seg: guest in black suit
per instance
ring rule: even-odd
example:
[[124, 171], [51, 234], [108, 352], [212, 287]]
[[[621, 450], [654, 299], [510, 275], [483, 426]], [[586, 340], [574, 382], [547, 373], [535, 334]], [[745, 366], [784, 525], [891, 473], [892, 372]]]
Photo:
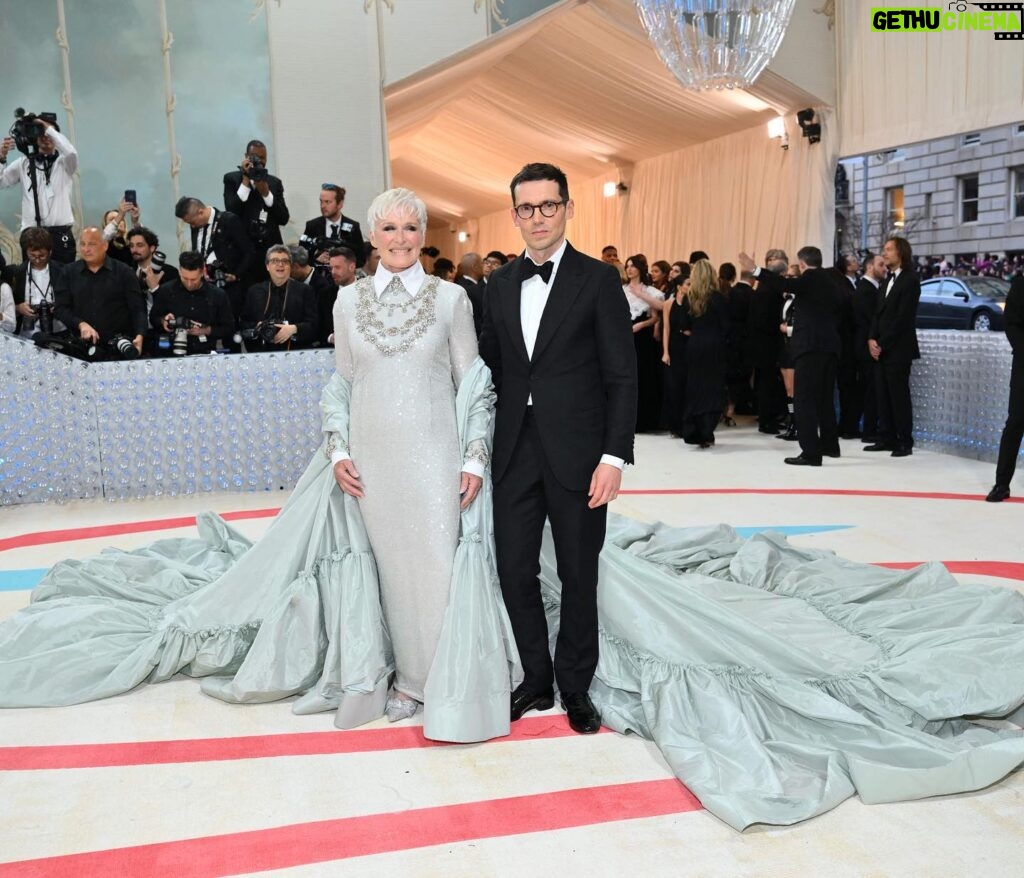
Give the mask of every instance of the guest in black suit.
[[[781, 290], [759, 282], [750, 299], [747, 322], [747, 357], [753, 369], [754, 391], [756, 402], [759, 432], [773, 434], [778, 433], [786, 397], [779, 369], [779, 361], [782, 350], [782, 337], [779, 331], [779, 323], [783, 308], [783, 298]], [[784, 251], [772, 249], [766, 253], [765, 264], [768, 273], [784, 274], [788, 268], [788, 257]]]
[[322, 185], [319, 199], [321, 216], [307, 221], [302, 237], [317, 244], [310, 256], [323, 265], [329, 264], [329, 250], [335, 246], [346, 246], [356, 254], [358, 269], [366, 263], [366, 248], [358, 222], [342, 213], [346, 192], [345, 188], [332, 184], [326, 183]]
[[[315, 297], [309, 286], [291, 278], [291, 255], [288, 248], [282, 245], [273, 245], [267, 252], [265, 263], [267, 267], [268, 280], [251, 286], [248, 291], [241, 321], [247, 351], [282, 351], [309, 347], [317, 339], [318, 321]], [[247, 331], [257, 329], [265, 324], [274, 325], [276, 332], [270, 341], [264, 341], [260, 338], [248, 339]]]
[[291, 271], [291, 278], [306, 285], [311, 292], [316, 303], [318, 328], [316, 342], [321, 346], [328, 346], [328, 339], [333, 333], [333, 308], [337, 297], [338, 285], [332, 278], [330, 273], [315, 269], [310, 263], [309, 256], [305, 248], [300, 245], [289, 245], [288, 250], [292, 258]]
[[[223, 195], [225, 210], [239, 217], [255, 252], [263, 254], [270, 245], [282, 243], [281, 227], [289, 223], [290, 215], [286, 204], [282, 180], [267, 172], [267, 148], [260, 140], [249, 140], [242, 163], [235, 171], [226, 173], [223, 178]], [[255, 260], [249, 277], [243, 280], [253, 283], [266, 277], [263, 267]]]
[[478, 339], [482, 328], [484, 285], [482, 281], [484, 274], [483, 261], [478, 253], [471, 252], [464, 255], [459, 263], [455, 281], [465, 289], [473, 310], [474, 323]]
[[859, 385], [857, 371], [856, 330], [853, 301], [858, 280], [857, 274], [861, 264], [854, 253], [843, 254], [835, 267], [836, 284], [841, 294], [841, 306], [839, 318], [839, 331], [841, 346], [837, 374], [837, 382], [839, 401], [839, 432], [842, 439], [860, 439], [860, 423], [863, 405], [863, 395]]
[[985, 499], [989, 502], [1000, 502], [1010, 497], [1010, 483], [1014, 474], [1024, 431], [1024, 276], [1018, 273], [1011, 282], [1004, 312], [1005, 331], [1013, 352], [1009, 390], [1008, 415], [1001, 438], [997, 463], [995, 484]]
[[795, 370], [794, 411], [801, 454], [784, 460], [786, 464], [820, 467], [823, 455], [839, 457], [838, 433], [833, 399], [840, 346], [838, 324], [841, 305], [841, 294], [831, 273], [822, 268], [822, 253], [817, 247], [808, 246], [800, 249], [797, 254], [801, 273], [798, 277], [785, 278], [755, 267], [753, 260], [745, 253], [739, 255], [743, 268], [752, 271], [760, 282], [772, 289], [793, 293], [796, 311], [791, 337], [790, 350]]
[[[37, 323], [40, 303], [45, 302], [52, 307], [55, 303], [55, 289], [60, 285], [61, 275], [65, 266], [52, 260], [52, 236], [45, 227], [30, 227], [21, 232], [20, 245], [27, 258], [23, 263], [7, 267], [3, 278], [11, 285], [16, 317], [15, 333], [30, 339], [39, 329]], [[55, 320], [54, 333], [65, 333], [67, 327]]]
[[909, 242], [901, 237], [892, 237], [885, 242], [882, 255], [886, 266], [891, 273], [881, 294], [878, 308], [874, 318], [868, 343], [870, 354], [877, 361], [876, 386], [880, 425], [879, 442], [865, 447], [866, 451], [890, 451], [893, 457], [910, 456], [913, 445], [913, 423], [910, 387], [910, 373], [912, 361], [921, 358], [915, 328], [916, 312], [921, 292]]
[[203, 257], [208, 279], [215, 280], [218, 270], [223, 272], [223, 288], [228, 297], [237, 322], [242, 310], [245, 290], [244, 280], [253, 274], [253, 266], [259, 262], [259, 255], [254, 252], [241, 220], [234, 214], [207, 206], [198, 198], [184, 196], [175, 205], [175, 216], [191, 227], [191, 250], [199, 252]]
[[859, 402], [862, 415], [862, 440], [869, 444], [878, 442], [878, 415], [876, 389], [876, 363], [868, 350], [868, 341], [874, 316], [878, 309], [880, 285], [886, 280], [886, 268], [881, 255], [868, 253], [862, 263], [862, 274], [855, 289], [852, 302], [854, 327], [853, 346], [857, 377], [857, 386], [855, 402]]
[[[614, 268], [576, 251], [565, 239], [565, 227], [574, 210], [564, 172], [550, 164], [527, 164], [512, 180], [512, 219], [526, 243], [526, 253], [489, 275], [479, 351], [492, 371], [498, 397], [492, 460], [497, 565], [503, 594], [526, 676], [511, 697], [511, 717], [515, 721], [530, 709], [547, 709], [553, 705], [553, 683], [557, 683], [572, 728], [579, 733], [597, 732], [601, 719], [588, 694], [598, 657], [597, 599], [598, 557], [603, 543], [608, 503], [618, 495], [623, 463], [632, 462], [637, 393], [636, 365], [628, 309]], [[538, 578], [540, 548], [546, 519], [550, 519], [561, 588], [560, 622], [553, 663]]]

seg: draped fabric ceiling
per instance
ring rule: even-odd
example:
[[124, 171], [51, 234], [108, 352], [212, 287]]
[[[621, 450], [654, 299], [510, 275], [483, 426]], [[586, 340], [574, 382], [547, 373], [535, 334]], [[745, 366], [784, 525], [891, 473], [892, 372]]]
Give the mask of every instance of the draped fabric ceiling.
[[[525, 162], [542, 160], [554, 162], [565, 170], [575, 193], [609, 179], [630, 184], [636, 163], [757, 127], [759, 148], [779, 150], [768, 142], [763, 125], [774, 115], [821, 103], [813, 96], [767, 70], [750, 90], [697, 93], [684, 90], [665, 68], [648, 41], [631, 0], [566, 0], [505, 32], [385, 89], [385, 100], [393, 183], [416, 190], [428, 204], [432, 227], [471, 228], [477, 219], [509, 208], [508, 181]], [[594, 203], [607, 227], [594, 233], [617, 234], [615, 210]], [[445, 255], [454, 255], [454, 247], [443, 247]]]

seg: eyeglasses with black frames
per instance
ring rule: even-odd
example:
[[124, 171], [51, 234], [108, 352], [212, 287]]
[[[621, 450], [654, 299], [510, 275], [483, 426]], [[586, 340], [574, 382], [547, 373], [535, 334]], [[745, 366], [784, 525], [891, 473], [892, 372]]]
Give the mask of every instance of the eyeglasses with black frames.
[[535, 210], [539, 210], [543, 217], [550, 218], [556, 215], [558, 208], [566, 203], [565, 201], [546, 201], [537, 205], [526, 203], [521, 203], [515, 207], [516, 214], [521, 219], [526, 220], [533, 217]]

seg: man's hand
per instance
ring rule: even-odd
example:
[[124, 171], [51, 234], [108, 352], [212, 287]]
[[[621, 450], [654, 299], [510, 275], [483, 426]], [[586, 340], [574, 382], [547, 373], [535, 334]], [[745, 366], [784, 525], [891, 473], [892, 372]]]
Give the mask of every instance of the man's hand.
[[37, 312], [26, 302], [16, 304], [16, 314], [25, 317], [33, 318], [37, 316]]
[[229, 273], [225, 273], [224, 276], [225, 281], [229, 283], [234, 283], [239, 279], [236, 275]]
[[139, 334], [134, 339], [132, 343], [138, 352], [141, 357], [142, 352], [143, 340], [143, 335]]
[[461, 475], [459, 492], [462, 498], [460, 505], [460, 510], [464, 510], [468, 508], [475, 499], [481, 488], [483, 481], [481, 477], [462, 471]]
[[170, 321], [175, 320], [175, 315], [169, 313], [163, 317], [162, 321], [162, 325], [165, 332], [171, 332], [171, 329], [169, 325]]
[[158, 274], [153, 271], [152, 264], [144, 269], [144, 275], [148, 290], [154, 290], [161, 284], [164, 276], [164, 271]]
[[0, 160], [5, 161], [8, 154], [11, 150], [15, 148], [15, 142], [14, 137], [6, 136], [0, 144]]
[[256, 191], [261, 197], [266, 198], [270, 193], [269, 183], [266, 179], [255, 182], [253, 185]]
[[318, 255], [316, 261], [321, 264], [328, 265], [330, 261], [329, 251], [324, 251]]
[[738, 260], [740, 264], [741, 271], [753, 273], [757, 266], [753, 259], [745, 252], [741, 252], [738, 257]]
[[588, 494], [589, 500], [588, 507], [593, 510], [617, 498], [621, 483], [621, 470], [610, 464], [601, 463], [597, 466], [592, 477]]
[[869, 353], [873, 359], [878, 360], [880, 357], [882, 351], [877, 341], [873, 339], [868, 339], [868, 345]]
[[788, 335], [788, 326], [785, 322], [779, 323], [780, 332], [785, 335]]
[[187, 334], [191, 336], [208, 336], [212, 334], [212, 327], [208, 325], [201, 325], [193, 322], [192, 326], [188, 327]]
[[79, 335], [82, 340], [94, 343], [98, 343], [100, 338], [98, 333], [92, 326], [82, 321], [79, 326]]
[[246, 156], [240, 166], [242, 173], [241, 185], [245, 186], [247, 188], [252, 188], [252, 186], [248, 173], [251, 168], [251, 162], [247, 156]]
[[282, 344], [293, 338], [298, 333], [298, 327], [294, 324], [275, 324], [279, 329], [273, 340], [273, 344]]
[[336, 481], [343, 492], [353, 497], [360, 498], [364, 496], [363, 487], [358, 472], [351, 458], [337, 462], [334, 466], [334, 473]]
[[122, 199], [119, 204], [118, 208], [119, 220], [123, 218], [127, 214], [131, 212], [133, 207], [132, 203]]

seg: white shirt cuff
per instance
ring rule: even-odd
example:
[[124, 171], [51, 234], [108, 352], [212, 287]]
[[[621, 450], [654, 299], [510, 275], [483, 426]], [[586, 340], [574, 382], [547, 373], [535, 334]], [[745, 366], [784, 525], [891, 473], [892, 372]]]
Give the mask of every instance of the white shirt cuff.
[[624, 467], [625, 461], [621, 458], [608, 454], [604, 454], [601, 458], [600, 463], [614, 466], [621, 471]]
[[350, 460], [351, 458], [350, 454], [343, 450], [338, 449], [333, 452], [331, 458], [331, 462], [332, 466], [343, 460]]
[[273, 193], [269, 190], [266, 196], [261, 196], [266, 207], [270, 207], [273, 205], [274, 201]]
[[461, 471], [480, 478], [484, 478], [485, 467], [479, 460], [466, 460], [463, 464]]
[[757, 266], [759, 267], [755, 267], [752, 273], [753, 277], [758, 278], [761, 272], [761, 267]]
[[237, 191], [237, 195], [240, 200], [246, 202], [252, 190], [241, 183]]
[[793, 334], [793, 331], [794, 327], [792, 326], [787, 326], [786, 335], [791, 338]]
[[102, 234], [103, 239], [108, 242], [114, 239], [117, 233], [117, 224], [113, 222], [109, 222], [103, 229]]

